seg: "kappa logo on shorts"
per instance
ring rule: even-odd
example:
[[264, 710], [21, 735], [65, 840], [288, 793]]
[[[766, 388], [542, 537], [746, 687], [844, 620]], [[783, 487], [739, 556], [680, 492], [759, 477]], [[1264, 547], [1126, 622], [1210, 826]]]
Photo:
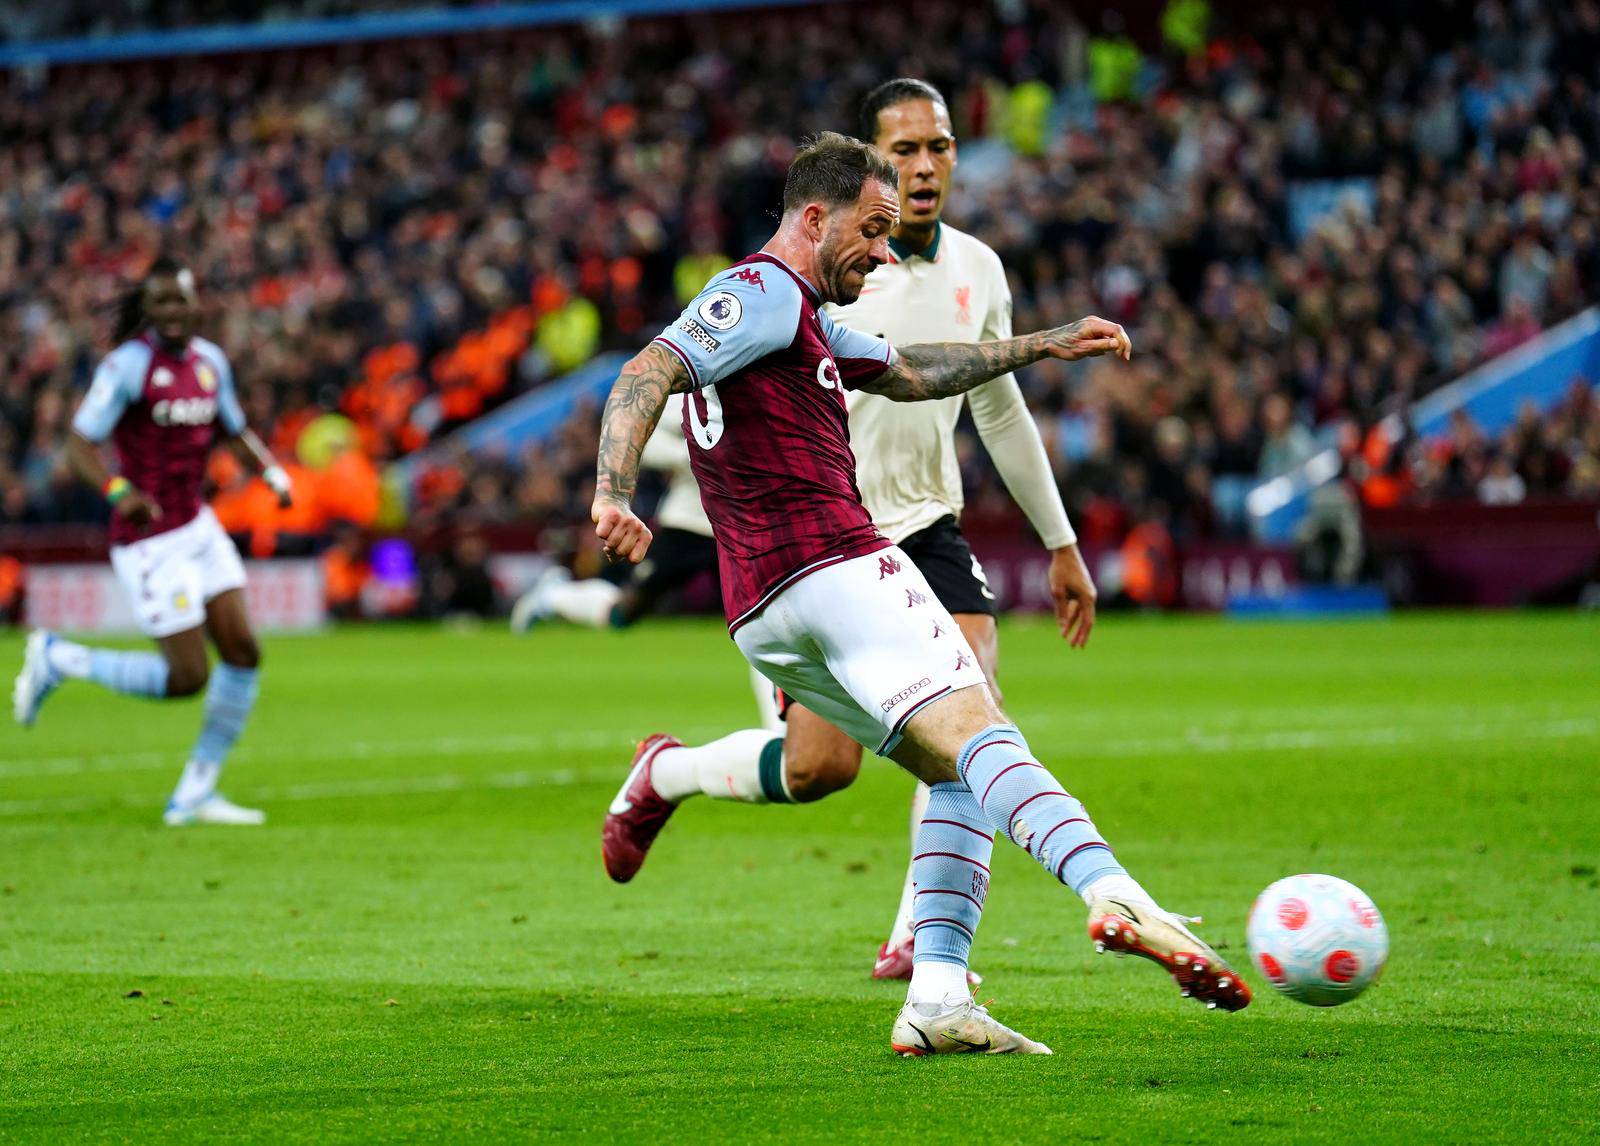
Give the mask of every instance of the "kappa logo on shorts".
[[897, 705], [914, 696], [932, 684], [931, 678], [925, 677], [920, 680], [904, 688], [889, 698], [879, 703], [881, 710], [885, 713], [892, 711]]
[[911, 608], [925, 604], [927, 600], [926, 596], [914, 589], [907, 589], [907, 607]]
[[958, 655], [955, 667], [956, 672], [957, 671], [971, 666], [972, 662], [965, 651], [960, 651]]
[[943, 631], [937, 619], [933, 620], [933, 631], [932, 636], [935, 640], [943, 636]]
[[891, 556], [880, 557], [879, 568], [879, 580], [901, 572], [903, 567], [897, 559]]
[[679, 328], [709, 353], [713, 353], [720, 348], [721, 343], [708, 332], [702, 325], [691, 318], [684, 318], [679, 324]]

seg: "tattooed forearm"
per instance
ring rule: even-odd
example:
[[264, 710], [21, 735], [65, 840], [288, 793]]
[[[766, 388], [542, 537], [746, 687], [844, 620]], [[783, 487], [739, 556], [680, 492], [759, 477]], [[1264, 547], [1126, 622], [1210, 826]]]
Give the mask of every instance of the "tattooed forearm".
[[653, 432], [668, 394], [690, 390], [688, 373], [682, 362], [662, 346], [652, 343], [624, 366], [608, 398], [602, 417], [598, 455], [596, 497], [630, 502], [636, 487], [640, 456], [645, 443]]
[[897, 401], [913, 401], [945, 397], [962, 393], [983, 383], [1036, 361], [1045, 356], [1041, 335], [1035, 334], [1013, 339], [975, 343], [939, 343], [917, 344], [899, 348], [897, 360], [880, 379], [866, 387]]
[[1070, 360], [1112, 352], [1128, 358], [1132, 347], [1120, 325], [1092, 316], [1067, 325], [1013, 339], [974, 343], [940, 343], [918, 344], [900, 348], [897, 357], [883, 375], [862, 387], [901, 402], [954, 396], [1047, 356]]

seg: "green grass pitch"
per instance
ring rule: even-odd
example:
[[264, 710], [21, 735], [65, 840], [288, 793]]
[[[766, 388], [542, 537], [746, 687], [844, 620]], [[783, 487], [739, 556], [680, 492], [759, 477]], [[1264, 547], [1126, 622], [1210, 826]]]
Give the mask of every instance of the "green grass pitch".
[[[1092, 955], [1080, 904], [1004, 843], [975, 957], [996, 1015], [1055, 1047], [1054, 1058], [899, 1060], [886, 1045], [901, 988], [867, 981], [870, 960], [892, 917], [906, 854], [906, 777], [870, 760], [856, 787], [812, 808], [756, 808], [699, 801], [679, 814], [633, 885], [610, 886], [599, 866], [597, 828], [637, 737], [660, 728], [702, 739], [752, 722], [743, 662], [714, 622], [660, 622], [626, 635], [549, 628], [517, 641], [498, 630], [370, 629], [267, 642], [264, 695], [225, 788], [272, 815], [265, 829], [162, 829], [158, 813], [200, 717], [196, 704], [148, 705], [69, 685], [30, 733], [0, 727], [0, 1141], [81, 1140], [751, 1139], [976, 1142], [1457, 1142], [1590, 1140], [1600, 1129], [1600, 626], [1595, 615], [1506, 614], [1287, 626], [1106, 617], [1087, 653], [1068, 653], [1041, 622], [1008, 622], [1001, 638], [1007, 703], [1037, 751], [1088, 805], [1130, 869], [1174, 908], [1206, 916], [1205, 932], [1239, 960], [1251, 897], [1280, 875], [1321, 870], [1356, 881], [1384, 910], [1393, 942], [1386, 978], [1353, 1005], [1322, 1012], [1279, 998], [1250, 970], [1258, 1002], [1238, 1016], [1204, 1012], [1146, 963]], [[0, 638], [7, 679], [22, 651], [16, 635]]]

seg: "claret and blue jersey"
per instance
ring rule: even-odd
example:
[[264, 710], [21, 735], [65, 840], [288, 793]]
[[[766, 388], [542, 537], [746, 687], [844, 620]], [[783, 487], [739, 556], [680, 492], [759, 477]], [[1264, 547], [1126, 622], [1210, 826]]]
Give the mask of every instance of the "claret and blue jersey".
[[684, 432], [690, 444], [691, 464], [717, 541], [725, 610], [732, 630], [761, 609], [774, 595], [808, 572], [889, 546], [863, 506], [857, 486], [844, 392], [882, 376], [894, 354], [886, 340], [839, 325], [819, 309], [822, 300], [813, 287], [775, 256], [756, 254], [716, 276], [656, 340], [683, 362], [694, 387], [684, 404]]
[[247, 426], [237, 394], [230, 363], [221, 348], [205, 339], [193, 338], [181, 353], [173, 353], [148, 333], [120, 345], [101, 362], [73, 422], [73, 430], [90, 442], [114, 441], [122, 474], [161, 508], [161, 518], [141, 530], [114, 513], [110, 524], [112, 544], [121, 545], [180, 527], [194, 518], [201, 508], [204, 472], [220, 426], [227, 435], [239, 435]]

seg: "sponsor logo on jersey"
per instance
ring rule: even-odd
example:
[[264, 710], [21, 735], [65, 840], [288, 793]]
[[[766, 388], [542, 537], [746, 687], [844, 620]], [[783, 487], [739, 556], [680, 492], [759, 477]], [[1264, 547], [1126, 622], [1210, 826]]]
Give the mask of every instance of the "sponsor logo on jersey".
[[218, 380], [216, 372], [209, 363], [202, 361], [196, 364], [194, 371], [197, 380], [202, 390], [208, 393], [214, 393], [218, 386]]
[[831, 358], [824, 356], [819, 363], [816, 372], [817, 382], [825, 389], [842, 389], [842, 382], [836, 364]]
[[765, 289], [760, 271], [752, 267], [744, 267], [734, 272], [730, 277], [755, 285], [765, 294]]
[[907, 686], [892, 696], [879, 703], [883, 712], [888, 713], [899, 704], [915, 695], [932, 684], [931, 678], [926, 677]]
[[706, 298], [699, 306], [697, 312], [700, 319], [711, 328], [718, 331], [727, 331], [736, 325], [742, 319], [742, 305], [737, 296], [725, 291], [720, 291]]
[[971, 306], [971, 286], [967, 285], [956, 288], [954, 293], [957, 307], [955, 322], [959, 324], [970, 325], [973, 321]]
[[720, 348], [721, 343], [708, 332], [702, 325], [691, 318], [685, 318], [680, 322], [679, 327], [682, 331], [709, 353], [713, 353]]
[[215, 419], [217, 411], [216, 399], [195, 397], [161, 401], [154, 404], [151, 413], [152, 421], [159, 426], [198, 426], [211, 424]]

